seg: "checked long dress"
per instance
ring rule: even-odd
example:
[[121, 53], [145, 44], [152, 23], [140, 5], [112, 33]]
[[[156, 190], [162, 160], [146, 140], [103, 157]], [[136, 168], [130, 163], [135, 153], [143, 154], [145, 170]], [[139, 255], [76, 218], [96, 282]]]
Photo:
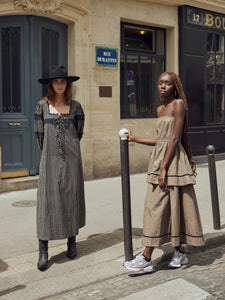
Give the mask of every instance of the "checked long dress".
[[74, 236], [78, 234], [80, 228], [85, 225], [85, 209], [84, 186], [82, 163], [80, 148], [80, 140], [83, 134], [84, 120], [84, 115], [83, 110], [79, 102], [72, 100], [69, 114], [54, 114], [50, 113], [49, 106], [46, 100], [43, 99], [36, 104], [34, 127], [37, 144], [42, 151], [39, 173], [40, 173], [37, 194], [37, 235], [40, 240], [49, 240], [62, 239]]
[[192, 170], [186, 153], [181, 143], [177, 147], [176, 152], [168, 168], [166, 179], [168, 190], [164, 192], [158, 185], [158, 180], [161, 166], [169, 144], [173, 132], [174, 118], [169, 116], [158, 117], [156, 126], [157, 142], [152, 152], [148, 170], [147, 180], [148, 184], [145, 202], [143, 228], [143, 238], [142, 242], [144, 246], [156, 247], [168, 242], [172, 242], [172, 246], [178, 246], [181, 244], [189, 244], [195, 246], [200, 246], [204, 244], [203, 232], [195, 192], [193, 186], [195, 183], [195, 177]]

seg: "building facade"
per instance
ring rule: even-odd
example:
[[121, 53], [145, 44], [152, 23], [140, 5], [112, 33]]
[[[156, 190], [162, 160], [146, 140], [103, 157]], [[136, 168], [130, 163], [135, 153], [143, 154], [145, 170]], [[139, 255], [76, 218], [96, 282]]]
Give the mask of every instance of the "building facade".
[[[118, 133], [121, 128], [129, 128], [135, 135], [155, 137], [156, 108], [160, 103], [157, 91], [157, 80], [160, 73], [168, 69], [180, 74], [189, 103], [190, 135], [194, 154], [203, 155], [207, 144], [214, 144], [219, 152], [225, 152], [224, 79], [224, 55], [225, 9], [224, 1], [176, 0], [57, 0], [1, 0], [0, 5], [0, 132], [1, 160], [1, 177], [6, 178], [38, 174], [40, 153], [35, 143], [33, 131], [34, 108], [37, 102], [45, 95], [46, 91], [36, 80], [48, 74], [49, 65], [67, 65], [69, 74], [80, 76], [80, 80], [73, 85], [74, 98], [82, 104], [86, 117], [84, 135], [81, 143], [85, 180], [91, 179], [120, 175], [120, 149]], [[130, 167], [131, 173], [147, 171], [151, 147], [130, 143]]]

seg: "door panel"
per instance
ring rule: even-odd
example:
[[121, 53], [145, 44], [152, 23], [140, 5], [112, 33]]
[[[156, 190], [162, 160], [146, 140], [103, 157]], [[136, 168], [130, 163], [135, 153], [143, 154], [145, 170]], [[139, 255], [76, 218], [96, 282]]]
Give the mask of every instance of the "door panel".
[[0, 101], [0, 140], [2, 152], [2, 177], [14, 177], [12, 172], [17, 171], [24, 171], [16, 174], [29, 174], [28, 167], [29, 158], [28, 139], [28, 118], [25, 104], [23, 82], [23, 78], [27, 75], [24, 69], [24, 57], [26, 53], [24, 41], [24, 37], [27, 33], [26, 19], [17, 16], [15, 17], [2, 17], [0, 24], [0, 75], [1, 80]]
[[2, 178], [6, 178], [13, 177], [25, 176], [29, 175], [28, 168], [27, 170], [28, 158], [29, 156], [25, 154], [28, 153], [28, 133], [26, 127], [22, 125], [20, 129], [16, 127], [21, 123], [13, 122], [10, 129], [5, 129], [1, 130], [1, 140], [2, 156], [2, 160], [4, 163], [4, 169], [2, 173]]
[[[39, 170], [40, 155], [40, 151], [37, 146], [33, 132], [33, 120], [34, 112], [36, 104], [42, 97], [46, 96], [47, 92], [47, 86], [38, 83], [37, 79], [43, 77], [47, 77], [49, 74], [49, 69], [51, 65], [62, 65], [67, 66], [67, 25], [45, 18], [38, 18], [29, 16], [29, 22], [31, 30], [31, 37], [30, 56], [37, 59], [33, 59], [34, 63], [30, 67], [30, 75], [31, 81], [30, 98], [32, 99], [30, 102], [30, 127], [32, 132], [30, 140], [31, 158], [30, 171], [29, 169], [30, 175], [34, 175], [38, 174]], [[39, 41], [37, 44], [37, 40]]]
[[61, 64], [67, 66], [67, 25], [45, 18], [33, 16], [12, 16], [8, 17], [0, 17], [0, 142], [2, 150], [2, 178], [29, 175], [35, 175], [38, 173], [40, 157], [40, 152], [36, 145], [33, 131], [34, 111], [36, 104], [47, 92], [46, 87], [38, 83], [37, 79], [44, 76], [48, 76], [49, 66]]

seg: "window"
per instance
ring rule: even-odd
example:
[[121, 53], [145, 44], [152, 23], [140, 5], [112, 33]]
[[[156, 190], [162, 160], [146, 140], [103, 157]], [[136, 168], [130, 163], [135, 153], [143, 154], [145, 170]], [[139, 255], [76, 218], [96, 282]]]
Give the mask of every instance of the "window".
[[157, 108], [160, 104], [157, 88], [157, 81], [159, 76], [165, 69], [165, 30], [163, 29], [134, 25], [126, 23], [121, 23], [121, 45], [120, 68], [120, 85], [121, 89], [120, 93], [121, 105], [121, 118], [135, 118], [156, 117]]

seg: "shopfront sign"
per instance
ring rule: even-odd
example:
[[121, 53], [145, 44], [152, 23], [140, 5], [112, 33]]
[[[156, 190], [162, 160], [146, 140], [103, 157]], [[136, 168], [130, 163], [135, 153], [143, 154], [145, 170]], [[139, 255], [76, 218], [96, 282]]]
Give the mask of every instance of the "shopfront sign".
[[225, 15], [220, 14], [212, 12], [202, 10], [197, 8], [191, 7], [187, 7], [187, 23], [205, 27], [206, 28], [210, 28], [217, 29], [225, 31]]
[[96, 66], [113, 67], [118, 67], [118, 49], [113, 48], [101, 47], [96, 46], [95, 51], [96, 49]]

